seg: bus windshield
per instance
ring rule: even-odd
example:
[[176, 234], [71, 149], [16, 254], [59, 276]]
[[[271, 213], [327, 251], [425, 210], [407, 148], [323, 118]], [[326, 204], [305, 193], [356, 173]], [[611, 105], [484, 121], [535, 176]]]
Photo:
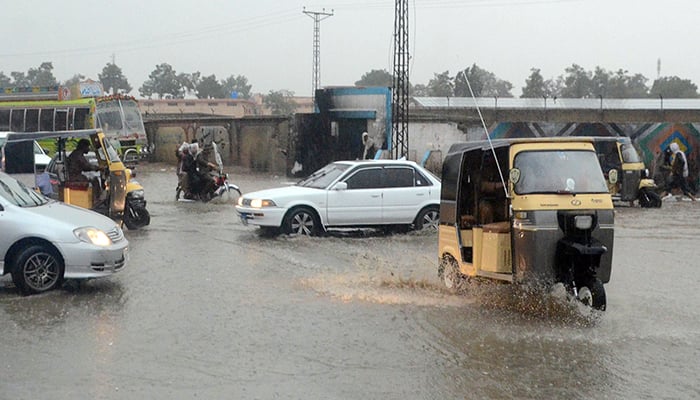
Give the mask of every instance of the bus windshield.
[[135, 101], [126, 99], [115, 99], [111, 100], [106, 100], [98, 102], [97, 107], [97, 116], [98, 124], [108, 136], [127, 136], [135, 134], [145, 137], [145, 130], [138, 105]]
[[517, 154], [514, 160], [514, 168], [519, 170], [519, 178], [515, 184], [514, 189], [517, 194], [553, 194], [572, 193], [577, 194], [584, 193], [607, 193], [608, 189], [595, 152], [591, 151], [569, 150], [552, 150], [550, 151], [524, 151]]

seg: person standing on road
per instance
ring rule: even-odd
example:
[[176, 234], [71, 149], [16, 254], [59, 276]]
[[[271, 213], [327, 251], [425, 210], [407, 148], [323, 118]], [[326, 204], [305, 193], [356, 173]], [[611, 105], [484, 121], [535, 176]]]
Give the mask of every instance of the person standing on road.
[[666, 196], [673, 188], [680, 188], [684, 195], [688, 196], [692, 201], [696, 201], [696, 199], [689, 188], [687, 180], [688, 174], [688, 164], [687, 159], [684, 153], [676, 142], [672, 142], [669, 147], [673, 154], [673, 158], [671, 166], [671, 183], [663, 194], [662, 198]]
[[362, 159], [373, 159], [376, 152], [376, 148], [373, 140], [366, 131], [362, 133], [363, 152]]

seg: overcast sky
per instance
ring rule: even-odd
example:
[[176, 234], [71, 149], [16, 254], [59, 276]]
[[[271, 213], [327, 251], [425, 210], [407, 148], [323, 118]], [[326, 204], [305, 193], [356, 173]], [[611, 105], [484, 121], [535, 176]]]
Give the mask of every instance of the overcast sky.
[[[200, 71], [204, 77], [213, 74], [220, 80], [232, 75], [246, 75], [255, 93], [286, 89], [300, 96], [310, 96], [312, 85], [313, 38], [314, 20], [301, 11], [333, 11], [333, 15], [321, 22], [321, 86], [353, 85], [364, 73], [374, 69], [393, 70], [394, 0], [318, 1], [277, 0], [128, 0], [114, 1], [92, 0], [24, 0], [3, 3], [4, 22], [0, 26], [3, 42], [0, 52], [0, 70], [9, 76], [12, 71], [26, 72], [46, 61], [52, 61], [56, 78], [62, 82], [78, 73], [94, 79], [113, 58], [129, 81], [135, 94], [157, 64], [169, 63], [177, 73]], [[678, 76], [700, 85], [700, 52], [697, 45], [700, 34], [700, 0], [409, 0], [410, 79], [412, 84], [426, 84], [435, 74], [449, 70], [451, 75], [473, 63], [514, 84], [513, 94], [518, 96], [532, 68], [539, 68], [546, 79], [562, 75], [565, 68], [576, 62], [588, 71], [600, 66], [612, 72], [622, 68], [632, 74], [641, 73], [652, 81], [657, 77], [658, 59], [662, 76]]]

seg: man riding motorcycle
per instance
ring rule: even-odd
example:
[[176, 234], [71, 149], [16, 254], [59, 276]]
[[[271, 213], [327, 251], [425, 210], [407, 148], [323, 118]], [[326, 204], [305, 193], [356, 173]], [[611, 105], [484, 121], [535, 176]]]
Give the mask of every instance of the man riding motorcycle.
[[211, 176], [210, 171], [216, 169], [216, 165], [206, 160], [204, 153], [199, 147], [198, 143], [195, 142], [189, 145], [189, 151], [182, 151], [181, 156], [182, 170], [186, 175], [187, 183], [180, 188], [189, 188], [189, 191], [185, 190], [185, 198], [191, 199], [198, 198], [205, 200], [209, 199], [216, 187], [216, 183], [213, 177]]

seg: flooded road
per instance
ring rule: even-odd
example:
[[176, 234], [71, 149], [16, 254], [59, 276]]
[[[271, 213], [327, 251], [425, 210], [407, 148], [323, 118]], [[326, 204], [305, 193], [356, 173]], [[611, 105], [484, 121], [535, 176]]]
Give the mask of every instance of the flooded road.
[[[149, 228], [125, 232], [131, 244], [130, 263], [120, 274], [38, 296], [20, 297], [7, 276], [0, 280], [0, 399], [318, 399], [700, 399], [700, 267], [698, 258], [700, 203], [665, 201], [662, 210], [617, 209], [612, 279], [607, 286], [608, 309], [600, 319], [589, 319], [575, 308], [554, 300], [524, 295], [511, 285], [477, 286], [467, 295], [456, 295], [446, 290], [437, 277], [437, 237], [420, 233], [384, 236], [365, 231], [352, 231], [319, 238], [259, 237], [255, 228], [240, 225], [232, 205], [174, 202], [175, 174], [169, 165], [151, 165], [141, 169], [137, 178], [145, 187], [152, 219]], [[233, 172], [233, 180], [244, 192], [280, 185], [286, 178]]]

